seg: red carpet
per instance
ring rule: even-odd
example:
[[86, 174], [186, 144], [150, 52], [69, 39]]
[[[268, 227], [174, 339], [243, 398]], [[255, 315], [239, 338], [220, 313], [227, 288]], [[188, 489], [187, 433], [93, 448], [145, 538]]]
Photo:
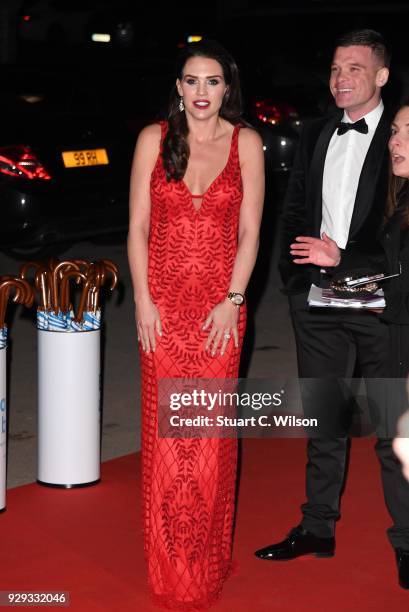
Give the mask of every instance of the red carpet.
[[[384, 533], [390, 522], [383, 503], [377, 460], [373, 450], [374, 440], [354, 440], [348, 484], [343, 500], [343, 517], [337, 528], [337, 553], [333, 559], [303, 558], [292, 562], [276, 563], [264, 562], [253, 557], [253, 550], [281, 538], [299, 519], [298, 506], [303, 497], [304, 440], [244, 440], [242, 456], [242, 473], [234, 554], [238, 569], [226, 584], [221, 602], [214, 607], [215, 611], [239, 612], [250, 609], [259, 612], [269, 610], [307, 612], [405, 611], [409, 610], [409, 593], [398, 587], [394, 556]], [[89, 488], [74, 490], [47, 489], [34, 484], [10, 490], [7, 497], [7, 511], [0, 516], [0, 590], [69, 591], [71, 596], [70, 612], [115, 611], [119, 612], [156, 610], [148, 598], [142, 550], [140, 507], [139, 455], [131, 455], [102, 464], [102, 484]], [[370, 517], [364, 523], [362, 516]]]

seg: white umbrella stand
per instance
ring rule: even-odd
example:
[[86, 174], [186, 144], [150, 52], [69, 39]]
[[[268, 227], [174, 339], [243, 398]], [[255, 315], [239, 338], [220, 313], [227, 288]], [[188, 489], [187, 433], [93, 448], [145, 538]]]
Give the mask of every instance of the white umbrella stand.
[[3, 512], [6, 508], [6, 473], [7, 451], [7, 420], [6, 389], [6, 359], [7, 351], [6, 344], [0, 348], [0, 512]]
[[85, 331], [53, 331], [38, 329], [38, 409], [38, 483], [42, 485], [69, 488], [91, 485], [98, 483], [100, 479], [100, 449], [101, 427], [100, 400], [100, 329]]
[[34, 299], [34, 290], [26, 280], [6, 275], [0, 277], [0, 513], [6, 509], [7, 437], [7, 378], [6, 374], [7, 364], [7, 326], [5, 322], [7, 305], [11, 297], [14, 303], [23, 304], [28, 307], [32, 306]]

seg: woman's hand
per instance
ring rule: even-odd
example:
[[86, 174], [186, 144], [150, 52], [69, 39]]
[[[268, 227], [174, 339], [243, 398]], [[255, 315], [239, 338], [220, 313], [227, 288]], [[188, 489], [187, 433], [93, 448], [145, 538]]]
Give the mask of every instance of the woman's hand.
[[156, 333], [160, 336], [162, 336], [162, 329], [159, 311], [150, 298], [148, 297], [137, 301], [135, 311], [138, 339], [141, 343], [143, 350], [148, 353], [152, 350], [154, 352], [156, 348]]
[[215, 306], [211, 311], [204, 324], [202, 329], [205, 330], [211, 326], [208, 338], [205, 347], [206, 351], [210, 349], [213, 357], [215, 355], [219, 345], [221, 343], [220, 355], [224, 354], [227, 345], [232, 335], [236, 347], [239, 347], [239, 341], [237, 325], [239, 314], [239, 307], [235, 305], [227, 298]]
[[324, 233], [322, 235], [322, 239], [302, 236], [296, 238], [297, 242], [290, 245], [290, 251], [291, 255], [302, 256], [302, 259], [293, 259], [294, 263], [299, 264], [314, 264], [321, 267], [334, 267], [340, 264], [341, 256], [341, 252], [335, 241], [330, 238]]

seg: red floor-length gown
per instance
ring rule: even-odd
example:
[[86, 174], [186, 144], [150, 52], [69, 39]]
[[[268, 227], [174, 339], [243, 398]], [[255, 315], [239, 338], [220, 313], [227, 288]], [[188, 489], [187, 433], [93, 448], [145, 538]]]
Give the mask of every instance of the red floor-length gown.
[[[213, 357], [203, 350], [207, 334], [201, 328], [211, 309], [226, 297], [236, 256], [239, 214], [243, 194], [238, 152], [238, 125], [233, 132], [227, 165], [202, 196], [200, 208], [183, 181], [167, 181], [160, 153], [151, 178], [151, 212], [148, 277], [151, 296], [160, 313], [164, 333], [157, 343], [156, 352], [147, 354], [141, 351], [142, 377], [142, 446], [143, 468], [144, 543], [148, 566], [149, 583], [156, 601], [166, 607], [186, 610], [207, 607], [217, 599], [231, 567], [232, 534], [236, 477], [237, 440], [229, 438], [159, 438], [157, 430], [157, 414], [158, 380], [165, 378], [237, 378], [241, 346], [245, 328], [246, 310], [241, 307], [238, 327], [240, 340], [238, 349], [230, 339], [225, 355]], [[162, 143], [168, 125], [162, 122]]]

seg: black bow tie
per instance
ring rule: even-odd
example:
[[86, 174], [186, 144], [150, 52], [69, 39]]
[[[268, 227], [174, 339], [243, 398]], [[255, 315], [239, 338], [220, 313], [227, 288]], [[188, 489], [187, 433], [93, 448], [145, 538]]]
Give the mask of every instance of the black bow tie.
[[337, 135], [342, 135], [351, 130], [355, 130], [363, 134], [368, 134], [368, 126], [364, 118], [361, 118], [360, 120], [354, 123], [340, 122], [338, 125]]

